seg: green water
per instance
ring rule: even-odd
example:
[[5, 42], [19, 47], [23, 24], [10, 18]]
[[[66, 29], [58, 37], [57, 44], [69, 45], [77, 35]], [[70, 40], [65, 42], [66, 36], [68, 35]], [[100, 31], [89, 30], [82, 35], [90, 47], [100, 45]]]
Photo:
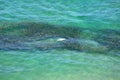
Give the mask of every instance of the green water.
[[[5, 0], [0, 0], [0, 80], [119, 80], [120, 78], [120, 21], [120, 1], [118, 0], [60, 0]], [[65, 41], [59, 42], [60, 38], [66, 39]]]
[[88, 1], [82, 0], [71, 0], [67, 1], [63, 0], [35, 0], [37, 1], [31, 0], [0, 0], [0, 22], [9, 22], [7, 21], [13, 22], [30, 21], [43, 22], [47, 22], [51, 24], [65, 25], [74, 26], [84, 27], [91, 28], [105, 28], [120, 29], [120, 8], [120, 1], [118, 0], [86, 0]]
[[1, 59], [0, 62], [1, 62], [0, 69], [0, 76], [1, 80], [41, 80], [62, 80], [60, 79], [69, 80], [102, 80], [119, 80], [120, 77], [118, 76], [120, 75], [119, 71], [119, 67], [120, 63], [119, 62], [120, 58], [113, 56], [105, 55], [94, 53], [94, 54], [78, 52], [74, 51], [62, 50], [53, 50], [51, 51], [47, 51], [43, 52], [39, 51], [32, 51], [34, 52], [28, 51], [24, 51], [26, 52], [20, 51], [1, 51], [0, 54]]

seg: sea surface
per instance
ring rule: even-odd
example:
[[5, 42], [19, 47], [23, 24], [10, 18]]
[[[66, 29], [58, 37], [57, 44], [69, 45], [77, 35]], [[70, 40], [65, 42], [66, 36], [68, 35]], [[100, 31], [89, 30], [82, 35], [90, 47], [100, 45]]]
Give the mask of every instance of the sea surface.
[[120, 0], [0, 0], [0, 80], [120, 80]]

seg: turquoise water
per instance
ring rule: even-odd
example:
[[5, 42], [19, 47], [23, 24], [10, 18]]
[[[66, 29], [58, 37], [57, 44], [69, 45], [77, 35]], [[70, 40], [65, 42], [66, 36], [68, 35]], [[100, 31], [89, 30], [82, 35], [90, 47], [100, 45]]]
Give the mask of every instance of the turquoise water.
[[93, 54], [80, 52], [64, 50], [53, 50], [51, 51], [32, 51], [34, 52], [28, 51], [1, 51], [0, 54], [1, 55], [0, 58], [1, 58], [0, 63], [1, 61], [0, 70], [0, 76], [1, 80], [17, 80], [15, 79], [22, 80], [62, 80], [60, 79], [69, 80], [91, 80], [113, 80], [119, 80], [120, 77], [118, 76], [120, 75], [119, 70], [120, 70], [119, 67], [120, 63], [119, 62], [120, 58], [118, 57], [106, 55], [103, 55], [95, 53]]
[[30, 21], [43, 22], [47, 22], [51, 24], [66, 25], [72, 26], [76, 26], [90, 28], [105, 28], [120, 29], [120, 17], [120, 1], [118, 0], [86, 0], [88, 1], [82, 0], [71, 0], [67, 1], [63, 0], [35, 0], [37, 1], [31, 0], [0, 0], [0, 22], [4, 22], [8, 21], [13, 22]]
[[0, 0], [0, 80], [119, 80], [120, 78], [120, 21], [120, 1], [118, 0], [60, 0], [5, 0]]

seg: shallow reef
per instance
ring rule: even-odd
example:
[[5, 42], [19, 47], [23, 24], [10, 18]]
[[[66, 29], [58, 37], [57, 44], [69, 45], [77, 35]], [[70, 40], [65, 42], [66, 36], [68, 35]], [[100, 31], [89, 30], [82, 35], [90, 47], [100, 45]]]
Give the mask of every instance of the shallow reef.
[[[85, 29], [77, 27], [69, 27], [57, 25], [51, 25], [43, 23], [28, 22], [24, 23], [26, 22], [21, 23], [23, 22], [19, 23], [6, 25], [2, 25], [0, 28], [0, 50], [32, 50], [36, 49], [41, 50], [61, 49], [65, 49], [74, 50], [85, 52], [93, 52], [104, 53], [116, 50], [119, 52], [120, 46], [120, 30], [95, 30]], [[66, 39], [62, 41], [57, 40], [61, 38], [62, 38]]]

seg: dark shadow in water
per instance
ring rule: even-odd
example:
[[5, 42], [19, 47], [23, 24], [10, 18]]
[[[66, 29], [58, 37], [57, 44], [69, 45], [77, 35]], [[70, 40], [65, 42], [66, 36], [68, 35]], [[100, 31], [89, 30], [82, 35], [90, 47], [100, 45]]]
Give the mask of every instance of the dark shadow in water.
[[118, 51], [119, 53], [120, 45], [120, 30], [105, 30], [85, 29], [77, 27], [62, 26], [56, 25], [52, 25], [44, 23], [26, 22], [20, 22], [22, 23], [18, 23], [4, 24], [0, 26], [0, 50], [30, 50], [34, 49], [43, 50], [60, 49], [62, 48], [71, 50], [75, 50], [87, 52], [107, 53], [111, 51]]

